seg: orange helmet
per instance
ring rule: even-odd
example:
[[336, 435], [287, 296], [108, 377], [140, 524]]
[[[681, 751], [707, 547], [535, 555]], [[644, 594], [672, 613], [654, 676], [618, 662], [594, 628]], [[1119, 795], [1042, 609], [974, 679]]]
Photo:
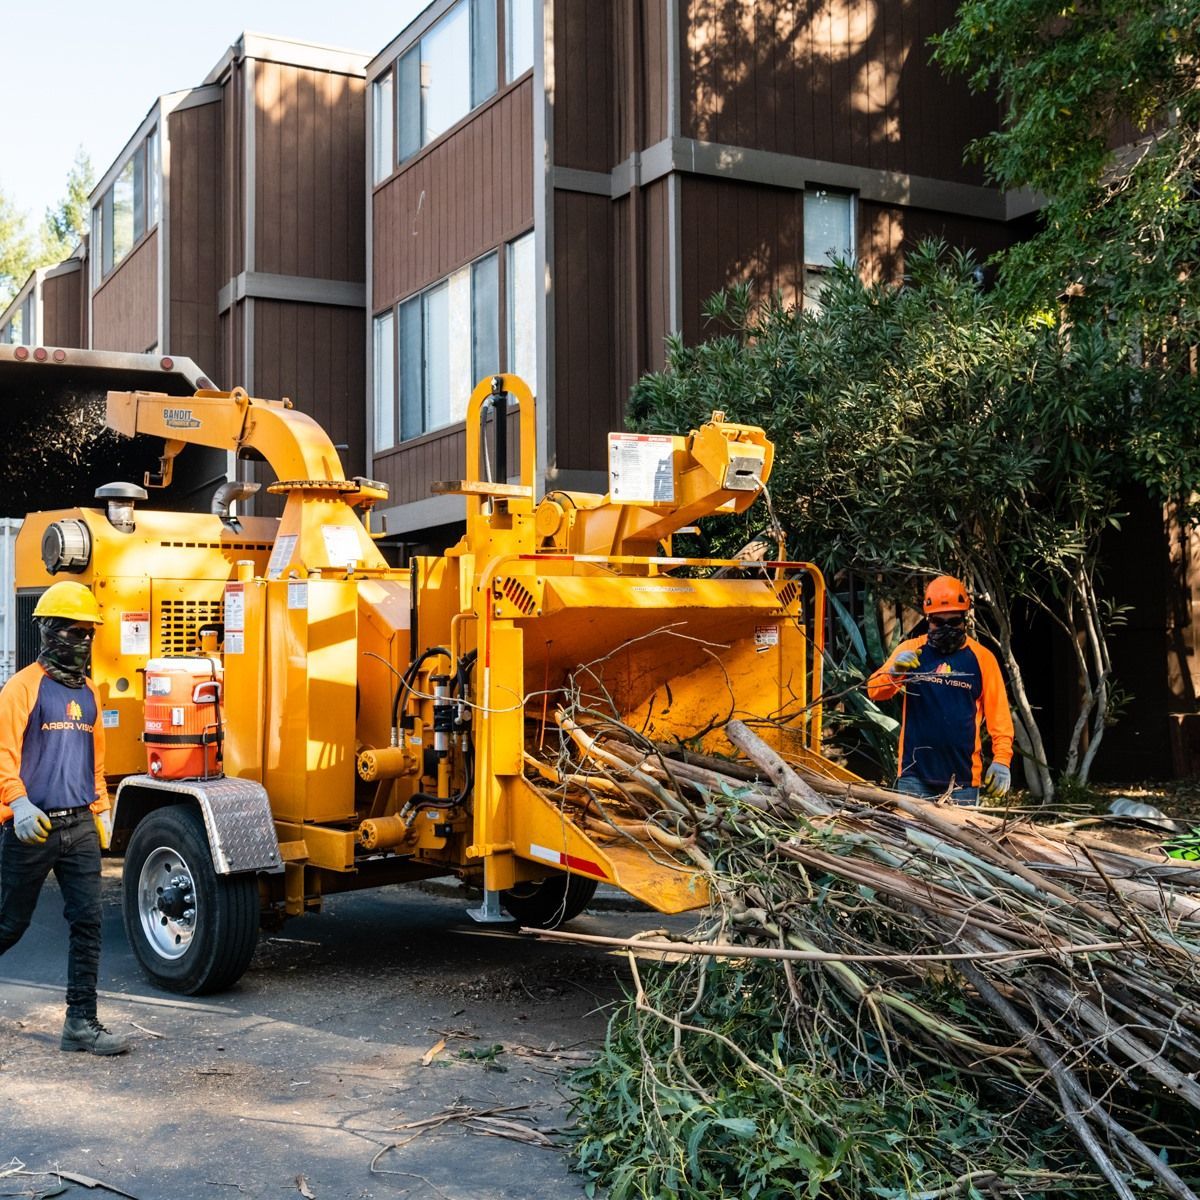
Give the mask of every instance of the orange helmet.
[[926, 615], [944, 612], [966, 612], [972, 604], [966, 586], [958, 579], [944, 575], [934, 578], [928, 585], [924, 594], [923, 610]]

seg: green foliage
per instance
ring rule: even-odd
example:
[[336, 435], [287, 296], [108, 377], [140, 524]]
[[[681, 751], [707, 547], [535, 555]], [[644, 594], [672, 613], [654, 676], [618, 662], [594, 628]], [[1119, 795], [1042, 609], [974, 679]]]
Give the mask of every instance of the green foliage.
[[[735, 325], [734, 332], [690, 348], [673, 342], [666, 371], [643, 378], [634, 389], [629, 413], [636, 428], [667, 430], [701, 422], [715, 408], [726, 408], [736, 419], [763, 424], [778, 449], [770, 486], [793, 552], [829, 567], [917, 571], [958, 559], [964, 537], [1003, 534], [1053, 475], [1066, 500], [1108, 501], [1105, 470], [1121, 431], [1113, 425], [1123, 383], [1103, 341], [1082, 331], [1068, 343], [1050, 326], [1011, 320], [972, 281], [972, 259], [928, 243], [911, 256], [907, 287], [864, 286], [847, 265], [836, 270], [825, 294], [823, 318], [788, 310], [777, 303], [746, 311], [740, 289], [723, 295], [713, 310]], [[1067, 529], [1041, 529], [1045, 553], [1065, 559], [1077, 551], [1078, 539]], [[746, 531], [733, 527], [723, 537], [727, 549]], [[1064, 428], [1085, 436], [1063, 439]]]
[[1037, 234], [1001, 257], [1001, 279], [1011, 305], [1024, 311], [1048, 310], [1064, 296], [1071, 322], [1104, 323], [1106, 338], [1136, 346], [1146, 380], [1148, 420], [1131, 422], [1130, 464], [1136, 477], [1157, 496], [1171, 500], [1189, 496], [1200, 473], [1200, 440], [1187, 434], [1200, 423], [1200, 399], [1192, 361], [1200, 325], [1200, 192], [1200, 92], [1195, 71], [1200, 40], [1200, 0], [1091, 0], [1087, 3], [1049, 3], [1045, 0], [972, 0], [959, 6], [955, 25], [937, 40], [936, 56], [947, 68], [965, 73], [974, 89], [995, 89], [1002, 104], [1003, 126], [972, 147], [994, 180], [1004, 188], [1032, 188], [1046, 197]]
[[[864, 285], [848, 264], [833, 270], [820, 314], [785, 309], [777, 300], [755, 309], [745, 288], [715, 297], [708, 312], [730, 331], [691, 348], [673, 340], [665, 370], [638, 381], [629, 406], [634, 427], [661, 432], [700, 424], [714, 408], [765, 428], [777, 450], [769, 487], [793, 557], [816, 561], [834, 581], [844, 569], [876, 581], [882, 595], [913, 602], [923, 576], [940, 569], [963, 575], [974, 587], [985, 634], [993, 638], [1010, 673], [1026, 753], [1047, 794], [1053, 785], [1012, 646], [1013, 606], [1019, 599], [1045, 608], [1070, 640], [1085, 625], [1101, 640], [1113, 617], [1095, 591], [1095, 573], [1103, 532], [1120, 522], [1119, 494], [1152, 454], [1178, 466], [1192, 439], [1171, 417], [1169, 404], [1126, 341], [1112, 337], [1104, 321], [1064, 328], [1052, 319], [1023, 317], [977, 286], [971, 257], [929, 242], [910, 254], [904, 287]], [[1107, 694], [1107, 655], [1078, 663], [1085, 683], [1082, 731]], [[755, 530], [733, 520], [713, 533], [718, 553], [729, 553]]]
[[6, 193], [0, 188], [0, 309], [6, 306], [21, 288], [34, 269], [59, 262], [68, 256], [88, 228], [88, 196], [94, 181], [94, 174], [88, 154], [80, 147], [66, 181], [66, 192], [57, 206], [47, 209], [44, 224], [36, 232], [31, 228], [29, 215], [20, 210]]
[[884, 647], [876, 629], [875, 610], [869, 594], [864, 609], [863, 623], [868, 636], [861, 631], [855, 618], [835, 593], [829, 593], [828, 604], [833, 617], [831, 638], [827, 645], [823, 679], [825, 726], [827, 734], [837, 746], [857, 760], [866, 759], [873, 765], [876, 774], [890, 777], [894, 773], [897, 757], [900, 722], [867, 697], [864, 685], [870, 674], [885, 662], [891, 647]]
[[90, 157], [81, 145], [67, 177], [65, 194], [56, 206], [46, 210], [43, 235], [44, 251], [48, 261], [57, 262], [66, 257], [87, 231], [89, 222], [88, 196], [95, 182]]
[[[885, 1051], [877, 1037], [861, 1028], [856, 1043], [851, 1016], [842, 1031], [797, 1028], [785, 975], [777, 963], [694, 961], [652, 970], [645, 982], [647, 1002], [625, 1004], [612, 1020], [601, 1056], [574, 1077], [578, 1167], [615, 1200], [675, 1196], [695, 1200], [723, 1197], [859, 1199], [866, 1196], [901, 1198], [951, 1185], [973, 1171], [995, 1172], [991, 1182], [1013, 1182], [1027, 1198], [1060, 1194], [1048, 1173], [1076, 1167], [1063, 1132], [1053, 1115], [1019, 1102], [1015, 1089], [987, 1083], [915, 1057], [904, 1063], [902, 1046]], [[934, 987], [913, 998], [931, 1010], [973, 1023], [956, 987]], [[668, 1020], [656, 1018], [696, 995], [702, 997], [681, 1038]], [[798, 967], [799, 986], [808, 996], [820, 979]]]
[[36, 263], [36, 242], [29, 229], [27, 215], [19, 210], [8, 196], [0, 189], [0, 307], [5, 307], [23, 284]]

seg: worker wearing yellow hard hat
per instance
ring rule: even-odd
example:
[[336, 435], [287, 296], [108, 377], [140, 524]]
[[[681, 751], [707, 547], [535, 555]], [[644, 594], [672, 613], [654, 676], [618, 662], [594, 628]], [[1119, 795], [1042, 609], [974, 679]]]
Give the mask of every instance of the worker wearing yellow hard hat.
[[87, 673], [92, 641], [103, 617], [92, 591], [77, 581], [59, 581], [45, 590], [33, 611], [39, 626], [41, 650], [37, 660], [13, 676], [0, 691], [0, 955], [12, 947], [28, 928], [44, 881], [52, 869], [61, 887], [69, 929], [67, 1012], [59, 1047], [108, 1055], [127, 1051], [128, 1040], [107, 1030], [97, 1018], [97, 979], [101, 945], [100, 852], [111, 830], [107, 815], [110, 807], [104, 776], [104, 738], [99, 696]]
[[[972, 601], [965, 585], [954, 577], [943, 575], [932, 580], [925, 590], [923, 606], [928, 632], [902, 642], [868, 682], [868, 695], [877, 702], [902, 694], [903, 708], [896, 787], [907, 794], [931, 797], [950, 792], [958, 803], [976, 803], [981, 787], [984, 797], [1001, 798], [1010, 788], [1013, 739], [1013, 724], [1002, 674], [994, 654], [968, 635], [967, 620]], [[986, 726], [991, 742], [991, 764], [983, 770], [981, 729]]]

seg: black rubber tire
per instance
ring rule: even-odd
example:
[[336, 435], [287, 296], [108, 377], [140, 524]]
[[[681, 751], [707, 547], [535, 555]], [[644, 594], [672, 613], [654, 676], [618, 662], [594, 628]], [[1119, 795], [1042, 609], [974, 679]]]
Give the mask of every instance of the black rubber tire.
[[513, 889], [501, 892], [501, 903], [511, 916], [522, 925], [535, 928], [556, 928], [582, 913], [594, 896], [598, 885], [596, 880], [572, 874], [559, 873], [536, 882], [524, 883]]
[[[210, 994], [230, 987], [243, 975], [254, 953], [258, 935], [260, 906], [257, 877], [252, 875], [218, 876], [214, 869], [202, 818], [193, 807], [176, 805], [150, 812], [134, 829], [125, 854], [123, 873], [123, 916], [127, 937], [142, 969], [157, 987], [188, 995]], [[161, 850], [176, 854], [188, 865], [196, 898], [196, 920], [189, 945], [181, 957], [171, 958], [159, 952], [146, 935], [139, 909], [139, 881], [146, 861]]]

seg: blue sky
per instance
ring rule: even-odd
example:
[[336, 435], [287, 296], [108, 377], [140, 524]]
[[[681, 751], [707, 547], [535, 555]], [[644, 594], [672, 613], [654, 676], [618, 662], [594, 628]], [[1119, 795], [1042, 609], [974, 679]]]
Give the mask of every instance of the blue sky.
[[240, 33], [247, 30], [347, 48], [374, 56], [424, 7], [428, 0], [393, 0], [385, 5], [355, 0], [204, 0], [187, 4], [141, 0], [107, 0], [102, 4], [63, 0], [47, 5], [21, 0], [0, 0], [0, 63], [6, 99], [5, 116], [0, 123], [0, 189], [38, 224], [46, 207], [58, 201], [80, 144], [91, 156], [97, 179], [114, 159], [159, 94], [198, 85]]

